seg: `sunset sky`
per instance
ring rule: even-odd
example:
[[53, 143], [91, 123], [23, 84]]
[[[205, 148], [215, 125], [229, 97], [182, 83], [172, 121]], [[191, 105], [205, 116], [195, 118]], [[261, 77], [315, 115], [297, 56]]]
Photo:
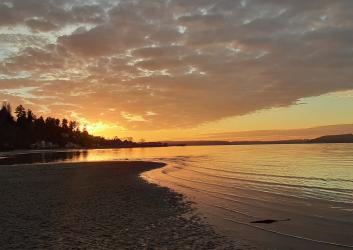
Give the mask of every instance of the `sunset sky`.
[[[353, 93], [353, 0], [345, 0], [150, 0], [0, 0], [0, 101], [9, 101], [14, 106], [20, 104], [32, 109], [36, 114], [77, 120], [92, 133], [97, 135], [142, 138], [149, 140], [232, 139], [278, 139], [312, 137], [327, 133], [340, 133], [353, 132]], [[313, 130], [301, 128], [321, 127]]]

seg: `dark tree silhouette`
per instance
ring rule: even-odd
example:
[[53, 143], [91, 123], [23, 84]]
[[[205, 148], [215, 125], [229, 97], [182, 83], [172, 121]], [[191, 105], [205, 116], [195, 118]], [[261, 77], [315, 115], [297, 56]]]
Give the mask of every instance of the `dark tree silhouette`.
[[26, 110], [21, 104], [15, 110], [15, 118], [12, 114], [11, 104], [4, 102], [0, 110], [0, 150], [22, 149], [37, 148], [109, 148], [132, 147], [143, 147], [166, 146], [165, 144], [154, 142], [146, 142], [136, 143], [132, 141], [132, 137], [125, 140], [121, 140], [117, 137], [111, 140], [108, 140], [102, 137], [90, 135], [85, 128], [81, 131], [79, 123], [76, 121], [69, 121], [65, 119], [62, 120], [52, 117], [43, 118], [41, 115], [38, 119], [35, 114], [30, 110]]

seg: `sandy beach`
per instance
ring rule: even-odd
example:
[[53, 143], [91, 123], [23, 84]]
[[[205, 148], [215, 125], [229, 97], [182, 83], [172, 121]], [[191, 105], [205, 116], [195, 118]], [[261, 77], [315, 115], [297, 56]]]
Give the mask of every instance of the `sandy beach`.
[[74, 163], [31, 165], [0, 166], [0, 245], [2, 249], [133, 249], [239, 249], [250, 248], [237, 242], [231, 241], [216, 233], [213, 228], [205, 223], [202, 218], [181, 195], [153, 184], [148, 183], [138, 176], [141, 172], [165, 166], [161, 163], [143, 162], [101, 162], [99, 163]]

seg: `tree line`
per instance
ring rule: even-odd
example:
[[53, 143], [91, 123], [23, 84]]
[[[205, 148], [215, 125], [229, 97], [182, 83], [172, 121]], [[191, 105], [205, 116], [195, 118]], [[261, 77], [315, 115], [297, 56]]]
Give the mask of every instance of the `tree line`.
[[65, 119], [61, 120], [53, 117], [48, 117], [44, 118], [43, 116], [37, 117], [30, 109], [26, 109], [20, 104], [14, 111], [14, 116], [13, 114], [11, 106], [8, 102], [4, 102], [0, 110], [0, 150], [27, 149], [31, 148], [35, 149], [48, 148], [103, 148], [132, 147], [163, 146], [167, 146], [161, 143], [136, 143], [131, 140], [121, 140], [117, 137], [111, 140], [108, 140], [102, 137], [90, 135], [85, 128], [81, 130], [78, 122]]

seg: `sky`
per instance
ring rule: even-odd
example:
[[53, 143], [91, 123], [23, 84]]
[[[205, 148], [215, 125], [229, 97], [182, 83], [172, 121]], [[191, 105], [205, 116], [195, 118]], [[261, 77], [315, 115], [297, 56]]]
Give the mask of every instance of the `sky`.
[[[353, 132], [352, 127], [345, 125], [353, 123], [353, 0], [193, 0], [45, 0], [0, 0], [0, 101], [7, 101], [15, 105], [22, 104], [37, 114], [77, 120], [93, 134], [108, 137], [115, 136], [151, 140], [220, 139], [282, 139], [307, 136], [311, 137], [327, 132], [334, 133]], [[336, 125], [326, 130], [321, 130], [328, 125]], [[316, 132], [306, 128], [319, 127]]]

